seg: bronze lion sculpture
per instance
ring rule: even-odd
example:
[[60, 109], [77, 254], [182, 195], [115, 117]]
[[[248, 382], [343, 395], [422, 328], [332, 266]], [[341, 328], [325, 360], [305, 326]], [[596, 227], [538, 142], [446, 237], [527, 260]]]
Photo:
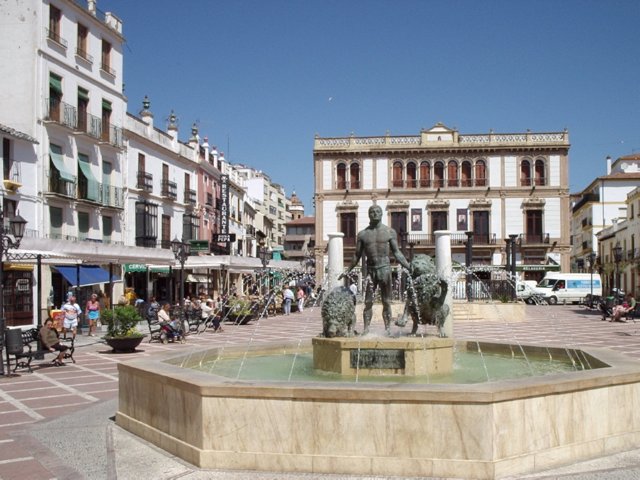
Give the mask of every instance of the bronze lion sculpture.
[[356, 320], [354, 300], [353, 295], [349, 289], [345, 287], [336, 287], [326, 297], [323, 303], [321, 311], [323, 326], [323, 335], [328, 338], [337, 337], [349, 337], [353, 335], [353, 330]]
[[408, 283], [406, 303], [402, 317], [395, 324], [403, 328], [407, 323], [410, 315], [414, 323], [410, 335], [416, 335], [419, 324], [437, 326], [439, 337], [444, 337], [443, 325], [449, 313], [449, 307], [444, 303], [448, 290], [448, 283], [437, 274], [435, 265], [428, 255], [421, 254], [414, 256], [411, 262], [411, 277]]

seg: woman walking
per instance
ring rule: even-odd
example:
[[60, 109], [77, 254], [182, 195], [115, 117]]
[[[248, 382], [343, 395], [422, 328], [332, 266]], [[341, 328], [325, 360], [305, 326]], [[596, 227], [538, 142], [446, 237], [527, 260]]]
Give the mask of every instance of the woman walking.
[[87, 302], [85, 310], [89, 324], [89, 336], [95, 336], [94, 331], [95, 333], [96, 325], [100, 318], [100, 312], [101, 308], [100, 303], [98, 299], [98, 294], [94, 293]]

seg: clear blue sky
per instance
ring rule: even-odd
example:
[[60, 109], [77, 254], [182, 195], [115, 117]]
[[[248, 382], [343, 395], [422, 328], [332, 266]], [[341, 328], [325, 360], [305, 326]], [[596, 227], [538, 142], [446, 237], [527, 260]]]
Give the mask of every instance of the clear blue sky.
[[290, 194], [294, 188], [305, 205], [307, 214], [313, 214], [313, 138], [316, 133], [322, 136], [373, 135], [415, 135], [439, 121], [464, 133], [558, 131], [567, 128], [570, 134], [570, 191], [580, 191], [596, 176], [605, 173], [605, 158], [640, 152], [640, 0], [433, 1], [251, 0], [98, 0], [98, 9], [112, 12], [123, 20], [125, 43], [125, 88], [130, 112], [138, 114], [143, 96], [149, 95], [157, 126], [165, 128], [170, 109], [175, 109], [180, 121], [180, 138], [186, 141], [192, 122], [198, 122], [201, 134], [226, 154], [231, 163], [243, 163], [265, 171]]

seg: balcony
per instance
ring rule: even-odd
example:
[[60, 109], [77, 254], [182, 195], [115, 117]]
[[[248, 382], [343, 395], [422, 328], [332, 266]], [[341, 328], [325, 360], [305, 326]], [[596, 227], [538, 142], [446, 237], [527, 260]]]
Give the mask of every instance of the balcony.
[[111, 66], [106, 63], [102, 62], [100, 67], [101, 71], [113, 77], [117, 76], [115, 71]]
[[521, 244], [524, 245], [546, 244], [550, 244], [550, 239], [549, 234], [539, 233], [525, 233], [520, 236]]
[[123, 132], [121, 128], [109, 123], [103, 126], [101, 134], [101, 140], [121, 149], [124, 145], [123, 140]]
[[162, 180], [161, 189], [161, 195], [164, 197], [169, 198], [173, 200], [177, 200], [177, 184], [174, 182], [164, 179], [166, 180]]
[[52, 41], [65, 48], [65, 50], [68, 46], [68, 42], [60, 36], [58, 32], [45, 28], [45, 34], [47, 38], [48, 39]]
[[66, 103], [55, 97], [52, 97], [47, 100], [45, 117], [44, 120], [54, 122], [65, 126], [69, 128], [75, 129], [77, 124], [77, 113], [75, 107]]
[[185, 189], [184, 194], [184, 202], [185, 204], [194, 205], [196, 204], [196, 191], [194, 190], [189, 189]]
[[87, 53], [84, 49], [80, 48], [76, 48], [76, 56], [81, 58], [85, 61], [90, 64], [93, 64], [94, 59], [91, 55]]
[[147, 192], [152, 192], [153, 188], [153, 174], [142, 171], [137, 171], [137, 182], [136, 186], [137, 188]]
[[157, 237], [153, 236], [138, 236], [135, 238], [135, 242], [136, 246], [142, 247], [155, 248], [157, 247]]
[[106, 207], [120, 208], [124, 208], [124, 197], [122, 188], [103, 183], [99, 185], [99, 195], [98, 202], [102, 205]]
[[[406, 233], [406, 232], [400, 236], [402, 246], [411, 244], [415, 246], [422, 246], [435, 247], [435, 234], [417, 233]], [[466, 245], [467, 237], [466, 233], [451, 233], [451, 246], [462, 246]], [[494, 237], [494, 244], [495, 242], [495, 235]]]
[[496, 234], [484, 234], [474, 233], [473, 238], [473, 245], [495, 245], [496, 243]]
[[59, 173], [55, 170], [49, 170], [48, 181], [47, 185], [48, 189], [46, 193], [54, 194], [59, 195], [70, 198], [77, 198], [77, 184], [75, 178], [72, 182], [61, 179]]

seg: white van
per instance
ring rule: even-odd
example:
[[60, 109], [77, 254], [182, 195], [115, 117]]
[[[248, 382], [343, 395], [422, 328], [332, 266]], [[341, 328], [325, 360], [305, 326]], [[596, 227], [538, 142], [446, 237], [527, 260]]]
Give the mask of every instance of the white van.
[[[576, 273], [555, 273], [549, 272], [538, 284], [535, 288], [536, 293], [542, 296], [549, 304], [554, 305], [558, 303], [577, 302], [583, 301], [587, 294], [602, 296], [602, 287], [600, 275], [596, 273], [592, 274]], [[593, 285], [591, 281], [593, 278]]]

